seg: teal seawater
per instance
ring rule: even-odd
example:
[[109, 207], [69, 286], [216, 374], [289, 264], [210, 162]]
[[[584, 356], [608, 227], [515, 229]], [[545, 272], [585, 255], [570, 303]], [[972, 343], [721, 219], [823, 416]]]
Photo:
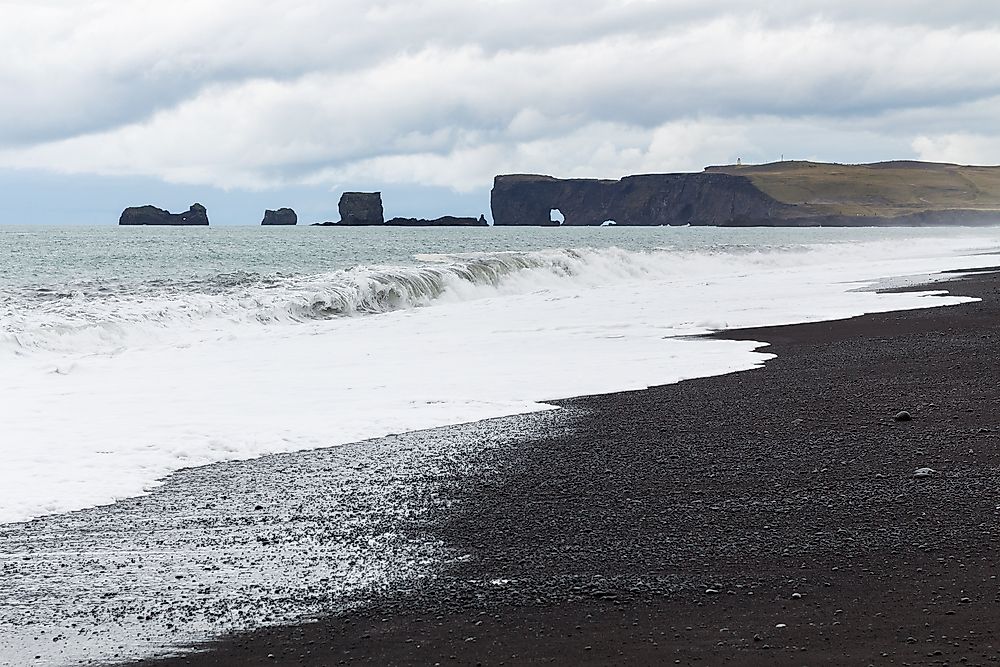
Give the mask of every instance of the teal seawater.
[[248, 277], [298, 277], [363, 266], [414, 266], [422, 263], [421, 256], [439, 254], [519, 252], [561, 248], [619, 248], [632, 251], [672, 250], [681, 252], [736, 253], [795, 250], [814, 244], [841, 244], [894, 240], [905, 246], [910, 240], [942, 237], [983, 236], [983, 228], [902, 228], [834, 229], [665, 227], [408, 229], [402, 228], [231, 227], [181, 228], [94, 226], [0, 226], [0, 290], [0, 298], [10, 298], [10, 289], [91, 287], [122, 289], [169, 280], [179, 289], [224, 289], [227, 284]]

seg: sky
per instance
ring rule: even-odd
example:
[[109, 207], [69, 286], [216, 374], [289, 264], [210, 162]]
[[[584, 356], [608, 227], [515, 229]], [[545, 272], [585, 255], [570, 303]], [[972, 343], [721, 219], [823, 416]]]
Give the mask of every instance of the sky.
[[543, 173], [563, 177], [617, 178], [632, 173], [696, 171], [710, 164], [800, 159], [858, 163], [903, 158], [978, 164], [1000, 164], [1000, 4], [978, 0], [781, 1], [703, 0], [174, 0], [0, 0], [0, 223], [115, 223], [124, 206], [150, 203], [177, 211], [198, 200], [208, 207], [213, 224], [258, 224], [265, 208], [294, 207], [302, 223], [337, 219], [336, 203], [344, 190], [381, 190], [387, 216], [488, 215], [491, 180], [499, 173]]

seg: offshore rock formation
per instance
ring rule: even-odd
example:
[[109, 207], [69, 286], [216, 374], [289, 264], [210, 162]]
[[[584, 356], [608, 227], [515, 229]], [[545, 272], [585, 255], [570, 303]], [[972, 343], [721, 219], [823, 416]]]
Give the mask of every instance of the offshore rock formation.
[[312, 226], [352, 226], [445, 227], [489, 226], [484, 215], [478, 218], [468, 217], [444, 216], [434, 219], [405, 218], [397, 217], [385, 221], [380, 192], [345, 192], [340, 199], [339, 206], [341, 220], [335, 223], [331, 221], [316, 223]]
[[151, 205], [126, 208], [120, 216], [119, 225], [130, 225], [203, 226], [209, 225], [209, 221], [206, 208], [199, 203], [193, 203], [187, 212], [175, 214]]
[[495, 225], [518, 225], [547, 226], [560, 224], [552, 220], [555, 212], [564, 218], [564, 225], [598, 225], [612, 221], [618, 225], [648, 226], [663, 225], [751, 225], [778, 218], [789, 217], [795, 208], [781, 203], [759, 190], [747, 178], [725, 174], [697, 173], [693, 174], [658, 174], [629, 176], [619, 180], [573, 179], [563, 180], [541, 175], [501, 175], [496, 177], [491, 195], [491, 204]]
[[266, 209], [261, 225], [297, 225], [297, 215], [293, 209], [289, 208], [282, 208], [275, 210]]
[[381, 225], [385, 222], [380, 192], [345, 192], [342, 196], [338, 206], [341, 218], [339, 225], [356, 226]]
[[459, 227], [488, 226], [485, 216], [481, 215], [479, 218], [467, 217], [444, 216], [434, 219], [402, 218], [398, 217], [388, 220], [385, 224], [389, 226], [424, 227]]

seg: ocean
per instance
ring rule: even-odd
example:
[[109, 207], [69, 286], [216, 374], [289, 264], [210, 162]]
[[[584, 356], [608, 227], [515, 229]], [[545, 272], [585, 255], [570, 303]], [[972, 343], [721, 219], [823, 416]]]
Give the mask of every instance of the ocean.
[[752, 368], [769, 358], [764, 344], [691, 338], [718, 329], [843, 318], [863, 313], [954, 304], [965, 299], [932, 292], [880, 295], [867, 288], [885, 279], [997, 264], [1000, 229], [484, 228], [480, 229], [176, 228], [58, 227], [0, 227], [0, 461], [0, 522], [8, 523], [100, 505], [145, 493], [176, 469], [278, 453], [335, 446], [420, 429], [542, 410], [548, 400], [632, 389]]
[[947, 283], [907, 293], [878, 293], [875, 289], [934, 281], [936, 272], [999, 265], [1000, 229], [477, 228], [473, 229], [181, 228], [52, 227], [0, 227], [0, 572], [6, 593], [0, 604], [0, 665], [67, 664], [163, 654], [221, 634], [324, 616], [370, 593], [430, 576], [466, 556], [412, 534], [412, 518], [447, 499], [440, 486], [493, 447], [574, 427], [568, 410], [553, 410], [548, 400], [634, 389], [754, 368], [770, 358], [765, 343], [698, 338], [698, 334], [727, 328], [827, 320], [866, 313], [950, 305], [971, 299], [947, 294]]

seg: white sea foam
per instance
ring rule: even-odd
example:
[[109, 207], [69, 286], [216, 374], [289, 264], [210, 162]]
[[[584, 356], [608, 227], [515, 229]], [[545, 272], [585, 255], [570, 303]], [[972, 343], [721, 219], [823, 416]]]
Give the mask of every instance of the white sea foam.
[[398, 432], [544, 409], [546, 400], [643, 387], [752, 368], [768, 358], [755, 343], [677, 338], [721, 328], [812, 321], [882, 311], [959, 303], [967, 299], [919, 294], [877, 294], [856, 289], [878, 278], [997, 264], [996, 255], [972, 254], [996, 247], [996, 235], [977, 238], [801, 245], [764, 251], [728, 246], [717, 250], [632, 252], [613, 248], [423, 256], [419, 266], [365, 267], [304, 277], [233, 275], [187, 284], [168, 282], [118, 291], [78, 283], [60, 294], [17, 292], [0, 304], [0, 409], [4, 413], [0, 449], [0, 523], [111, 502], [149, 490], [163, 476], [182, 467], [341, 444]]

